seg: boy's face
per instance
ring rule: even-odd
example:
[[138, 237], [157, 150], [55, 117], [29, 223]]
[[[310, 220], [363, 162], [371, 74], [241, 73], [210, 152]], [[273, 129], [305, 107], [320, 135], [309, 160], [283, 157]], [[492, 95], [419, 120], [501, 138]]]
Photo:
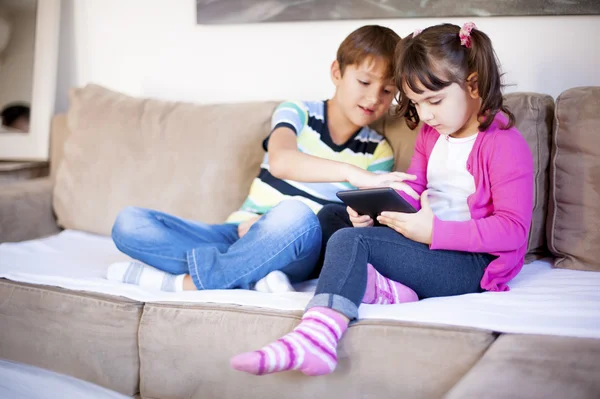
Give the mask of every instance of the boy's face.
[[382, 59], [374, 57], [368, 59], [357, 65], [347, 65], [342, 76], [337, 60], [332, 66], [332, 79], [336, 87], [336, 98], [347, 118], [356, 126], [367, 126], [383, 116], [390, 106], [396, 92], [392, 77], [386, 76], [387, 66]]

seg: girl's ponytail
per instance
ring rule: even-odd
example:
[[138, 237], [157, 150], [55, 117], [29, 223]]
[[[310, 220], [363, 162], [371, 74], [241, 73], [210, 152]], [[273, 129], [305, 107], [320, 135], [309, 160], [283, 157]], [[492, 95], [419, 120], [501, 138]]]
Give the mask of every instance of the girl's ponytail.
[[477, 30], [475, 24], [471, 23], [467, 23], [459, 30], [459, 38], [463, 46], [467, 48], [468, 58], [468, 68], [470, 73], [477, 72], [477, 85], [482, 102], [479, 114], [482, 118], [479, 129], [481, 131], [485, 130], [490, 126], [498, 112], [501, 111], [505, 113], [509, 119], [508, 123], [504, 126], [505, 130], [515, 125], [514, 115], [507, 109], [503, 102], [502, 89], [503, 85], [501, 81], [502, 75], [500, 72], [499, 62], [492, 45], [491, 41], [487, 35], [481, 31]]

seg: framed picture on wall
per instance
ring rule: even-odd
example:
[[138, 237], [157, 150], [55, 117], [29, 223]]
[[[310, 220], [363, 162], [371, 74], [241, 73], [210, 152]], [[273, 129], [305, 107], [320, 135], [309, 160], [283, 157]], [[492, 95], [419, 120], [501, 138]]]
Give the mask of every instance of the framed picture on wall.
[[556, 15], [600, 15], [600, 0], [552, 0], [538, 1], [508, 0], [465, 0], [461, 1], [451, 0], [197, 0], [196, 4], [197, 24], [240, 24], [270, 22], [350, 20], [403, 18], [517, 16]]
[[60, 0], [0, 0], [0, 113], [0, 161], [46, 161], [49, 157], [49, 145], [50, 125], [54, 110], [56, 88], [59, 40]]

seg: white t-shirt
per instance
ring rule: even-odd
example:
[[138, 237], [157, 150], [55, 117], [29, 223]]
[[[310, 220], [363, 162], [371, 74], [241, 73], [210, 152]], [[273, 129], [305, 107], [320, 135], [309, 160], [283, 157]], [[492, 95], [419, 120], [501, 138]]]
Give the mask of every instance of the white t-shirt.
[[471, 216], [467, 201], [468, 197], [475, 192], [475, 179], [467, 169], [467, 161], [478, 134], [464, 138], [456, 138], [441, 135], [437, 141], [428, 160], [427, 175], [427, 187], [429, 191], [429, 202], [433, 212], [440, 220], [449, 221], [461, 221], [470, 220]]

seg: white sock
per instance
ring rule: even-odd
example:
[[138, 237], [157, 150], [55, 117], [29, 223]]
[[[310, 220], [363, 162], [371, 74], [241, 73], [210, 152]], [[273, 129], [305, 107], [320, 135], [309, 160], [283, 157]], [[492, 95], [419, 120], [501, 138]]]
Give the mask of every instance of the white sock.
[[117, 262], [110, 265], [108, 269], [107, 276], [107, 280], [117, 281], [130, 284], [138, 285], [143, 288], [151, 290], [159, 290], [171, 292], [179, 292], [183, 291], [183, 281], [185, 274], [175, 275], [163, 271], [135, 260], [127, 262]]
[[291, 284], [286, 274], [278, 270], [270, 272], [267, 276], [256, 282], [254, 288], [256, 291], [268, 293], [273, 293], [294, 292], [295, 290]]

